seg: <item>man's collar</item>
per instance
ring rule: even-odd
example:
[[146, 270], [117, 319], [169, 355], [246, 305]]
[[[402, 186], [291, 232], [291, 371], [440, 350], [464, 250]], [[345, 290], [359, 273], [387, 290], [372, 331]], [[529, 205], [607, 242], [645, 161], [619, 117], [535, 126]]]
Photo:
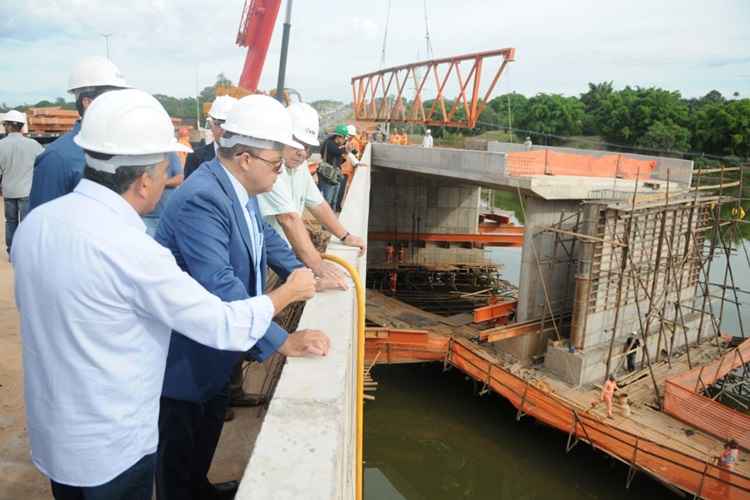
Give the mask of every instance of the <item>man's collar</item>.
[[249, 200], [249, 194], [239, 181], [234, 175], [221, 161], [217, 155], [217, 161], [224, 170], [228, 177], [233, 188], [240, 203], [243, 207], [246, 206]]
[[84, 178], [78, 184], [74, 190], [74, 192], [94, 200], [106, 206], [111, 210], [123, 218], [126, 223], [135, 227], [145, 232], [146, 226], [132, 205], [126, 201], [123, 197], [106, 187]]

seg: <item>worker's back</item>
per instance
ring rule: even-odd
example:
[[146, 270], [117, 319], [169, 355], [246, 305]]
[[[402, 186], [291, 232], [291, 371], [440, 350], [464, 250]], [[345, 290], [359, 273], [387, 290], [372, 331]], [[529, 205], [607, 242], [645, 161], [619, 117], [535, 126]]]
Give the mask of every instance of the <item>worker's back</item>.
[[31, 189], [34, 162], [37, 156], [43, 151], [43, 147], [36, 141], [24, 136], [20, 133], [15, 132], [0, 140], [0, 175], [2, 175], [2, 193], [5, 198], [27, 198]]

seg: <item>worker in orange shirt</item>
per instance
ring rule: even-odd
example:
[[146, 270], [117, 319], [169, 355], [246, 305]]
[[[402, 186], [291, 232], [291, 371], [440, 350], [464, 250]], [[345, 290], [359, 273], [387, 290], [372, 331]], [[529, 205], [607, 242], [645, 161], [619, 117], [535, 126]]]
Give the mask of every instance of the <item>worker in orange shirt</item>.
[[[178, 142], [192, 149], [189, 139], [189, 129], [185, 127], [181, 127], [178, 131]], [[188, 153], [184, 152], [176, 152], [177, 155], [182, 166], [184, 167]]]
[[610, 374], [602, 389], [601, 397], [600, 400], [605, 402], [607, 406], [607, 418], [613, 418], [612, 412], [613, 400], [614, 391], [618, 389], [615, 379], [614, 375]]
[[394, 129], [394, 132], [390, 134], [388, 142], [390, 144], [400, 144], [401, 142], [401, 138], [398, 129]]
[[400, 144], [403, 145], [408, 145], [409, 143], [408, 135], [406, 133], [404, 129], [401, 129], [400, 140]]

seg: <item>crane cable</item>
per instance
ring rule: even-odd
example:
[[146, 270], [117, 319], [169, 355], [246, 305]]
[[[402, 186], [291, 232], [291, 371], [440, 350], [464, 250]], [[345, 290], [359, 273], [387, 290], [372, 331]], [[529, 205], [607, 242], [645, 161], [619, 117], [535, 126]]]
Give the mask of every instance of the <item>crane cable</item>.
[[386, 21], [383, 41], [381, 53], [380, 65], [382, 69], [385, 66], [386, 56], [386, 49], [389, 23], [391, 10], [391, 0], [389, 0], [388, 5]]

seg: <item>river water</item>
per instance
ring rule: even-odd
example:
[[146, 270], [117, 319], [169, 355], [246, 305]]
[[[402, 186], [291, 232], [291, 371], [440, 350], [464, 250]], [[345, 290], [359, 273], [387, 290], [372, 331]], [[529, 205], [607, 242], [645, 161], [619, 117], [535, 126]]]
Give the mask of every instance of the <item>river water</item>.
[[[665, 499], [681, 498], [656, 481], [642, 474], [637, 475], [629, 490], [625, 489], [627, 466], [583, 444], [577, 445], [569, 454], [565, 452], [567, 435], [538, 423], [527, 417], [517, 423], [515, 408], [504, 399], [492, 393], [482, 396], [474, 395], [474, 383], [454, 368], [444, 373], [440, 364], [380, 366], [373, 369], [373, 376], [379, 383], [375, 401], [367, 401], [365, 407], [365, 500], [548, 499]], [[517, 285], [520, 268], [521, 248], [495, 248], [490, 251], [494, 261], [504, 266], [503, 277]], [[741, 249], [731, 257], [736, 286], [750, 291], [750, 271], [745, 254]], [[739, 322], [735, 305], [727, 304], [721, 330], [739, 335]], [[722, 256], [715, 258], [711, 272], [711, 282], [723, 283], [726, 259]], [[742, 317], [745, 328], [750, 328], [750, 307], [743, 306]], [[740, 301], [750, 302], [750, 295], [740, 293]]]

